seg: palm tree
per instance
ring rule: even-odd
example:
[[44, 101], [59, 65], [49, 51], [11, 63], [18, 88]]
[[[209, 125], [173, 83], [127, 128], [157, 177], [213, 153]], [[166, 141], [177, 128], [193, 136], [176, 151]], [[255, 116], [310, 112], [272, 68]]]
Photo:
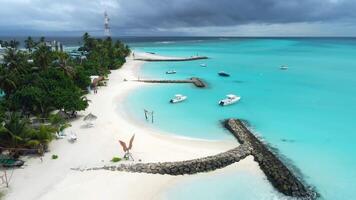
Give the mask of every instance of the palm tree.
[[6, 68], [7, 68], [12, 71], [19, 73], [22, 73], [26, 71], [24, 67], [25, 59], [24, 55], [20, 52], [17, 50], [12, 48], [8, 48], [4, 56], [4, 61], [6, 64]]
[[69, 55], [67, 53], [63, 52], [58, 52], [58, 51], [54, 53], [55, 55], [56, 58], [57, 56], [57, 62], [58, 60], [59, 67], [64, 73], [65, 74], [70, 77], [73, 77], [75, 74], [73, 67], [67, 65], [67, 62], [69, 58]]
[[17, 49], [20, 44], [17, 40], [10, 40], [10, 42], [9, 46], [12, 48]]
[[35, 43], [31, 36], [30, 36], [24, 41], [25, 43], [25, 48], [29, 50], [30, 54], [31, 53], [33, 48], [35, 47]]
[[44, 43], [45, 41], [45, 37], [41, 36], [43, 37], [40, 37], [39, 43]]
[[5, 93], [5, 95], [11, 94], [12, 92], [16, 90], [17, 86], [16, 85], [16, 80], [15, 82], [14, 77], [11, 76], [11, 74], [4, 73], [3, 70], [0, 70], [0, 87]]
[[92, 38], [91, 37], [87, 32], [83, 35], [82, 39], [83, 37], [83, 42], [84, 42], [83, 46], [85, 51], [90, 51], [94, 48], [95, 44], [95, 40], [96, 39]]
[[36, 49], [36, 51], [34, 53], [34, 58], [35, 62], [40, 68], [40, 69], [44, 70], [48, 69], [48, 68], [51, 63], [52, 57], [52, 53], [49, 49], [45, 44], [40, 44]]
[[29, 139], [28, 136], [29, 133], [28, 122], [27, 120], [21, 118], [20, 114], [16, 113], [10, 113], [5, 120], [0, 128], [0, 137], [2, 140], [2, 142], [12, 142], [9, 144], [13, 147], [17, 147], [20, 143], [24, 143]]

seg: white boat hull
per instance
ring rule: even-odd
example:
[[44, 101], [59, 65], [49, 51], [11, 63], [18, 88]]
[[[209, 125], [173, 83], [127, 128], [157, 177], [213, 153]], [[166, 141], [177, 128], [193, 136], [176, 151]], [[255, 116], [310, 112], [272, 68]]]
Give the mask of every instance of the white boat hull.
[[238, 97], [234, 99], [226, 99], [219, 101], [219, 105], [222, 106], [226, 106], [234, 104], [238, 102], [238, 101], [242, 98]]
[[188, 97], [182, 97], [178, 99], [176, 98], [170, 100], [170, 103], [177, 103], [185, 101], [187, 98]]

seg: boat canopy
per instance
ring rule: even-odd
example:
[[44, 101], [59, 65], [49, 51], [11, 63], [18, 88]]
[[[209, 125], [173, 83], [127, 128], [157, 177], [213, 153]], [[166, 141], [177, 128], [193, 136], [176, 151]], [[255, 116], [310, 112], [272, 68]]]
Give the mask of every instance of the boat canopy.
[[184, 96], [180, 94], [176, 94], [175, 97], [182, 97]]
[[233, 94], [232, 94], [225, 95], [229, 98], [236, 98], [237, 96]]

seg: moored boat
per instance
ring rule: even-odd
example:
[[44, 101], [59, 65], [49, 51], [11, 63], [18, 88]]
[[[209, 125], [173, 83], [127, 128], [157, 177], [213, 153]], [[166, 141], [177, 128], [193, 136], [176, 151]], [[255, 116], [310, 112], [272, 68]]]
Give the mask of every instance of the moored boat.
[[187, 99], [187, 96], [185, 96], [180, 94], [176, 94], [174, 98], [170, 100], [170, 103], [178, 103], [183, 101]]
[[231, 75], [223, 71], [220, 71], [218, 74], [219, 76], [228, 77]]
[[176, 74], [176, 71], [174, 70], [170, 70], [165, 73], [167, 74]]
[[288, 68], [288, 66], [287, 65], [284, 65], [280, 66], [280, 69], [283, 70], [287, 70]]
[[206, 67], [208, 66], [204, 63], [200, 64], [201, 67]]
[[224, 106], [230, 105], [238, 102], [241, 98], [240, 96], [237, 96], [233, 94], [226, 95], [227, 98], [224, 99], [219, 101], [219, 105]]

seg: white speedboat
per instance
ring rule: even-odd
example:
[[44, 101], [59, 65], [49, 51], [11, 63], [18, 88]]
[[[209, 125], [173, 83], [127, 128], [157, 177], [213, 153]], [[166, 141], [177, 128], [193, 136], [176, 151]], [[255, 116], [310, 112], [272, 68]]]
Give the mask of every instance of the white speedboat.
[[207, 65], [203, 63], [204, 64], [200, 64], [201, 67], [207, 67]]
[[283, 70], [287, 70], [288, 68], [288, 66], [287, 65], [284, 65], [280, 66], [280, 69]]
[[170, 100], [170, 103], [178, 103], [183, 101], [187, 99], [187, 96], [184, 96], [180, 94], [176, 94], [174, 98]]
[[167, 71], [166, 74], [176, 74], [176, 71], [174, 70], [169, 70], [171, 71]]
[[234, 94], [230, 94], [225, 96], [228, 97], [224, 99], [220, 101], [219, 100], [219, 105], [224, 106], [230, 105], [235, 103], [239, 101], [241, 98], [240, 96], [232, 95]]

